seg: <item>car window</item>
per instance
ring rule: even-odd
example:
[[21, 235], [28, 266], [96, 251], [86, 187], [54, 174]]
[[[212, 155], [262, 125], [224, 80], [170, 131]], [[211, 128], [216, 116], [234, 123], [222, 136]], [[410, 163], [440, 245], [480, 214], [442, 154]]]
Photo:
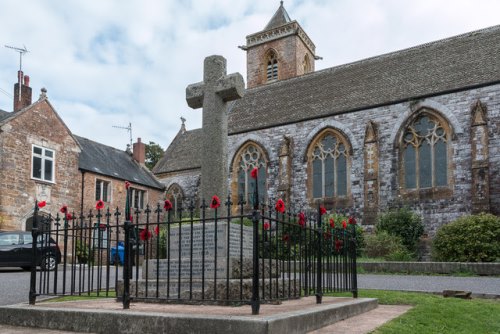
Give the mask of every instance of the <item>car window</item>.
[[19, 244], [19, 234], [1, 234], [0, 237], [0, 246], [13, 245], [15, 245]]
[[24, 234], [24, 244], [31, 244], [33, 240], [32, 235], [30, 234]]

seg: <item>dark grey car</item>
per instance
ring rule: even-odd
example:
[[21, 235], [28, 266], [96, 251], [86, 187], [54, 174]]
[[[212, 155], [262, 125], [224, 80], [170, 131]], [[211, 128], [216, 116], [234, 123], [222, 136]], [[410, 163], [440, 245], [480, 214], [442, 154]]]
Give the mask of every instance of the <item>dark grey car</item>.
[[[32, 261], [32, 242], [33, 240], [31, 232], [23, 231], [0, 231], [0, 267], [20, 267], [26, 270], [30, 269]], [[37, 250], [36, 265], [41, 267], [42, 270], [54, 270], [57, 264], [60, 263], [61, 257], [60, 249], [54, 240], [48, 236], [43, 234], [38, 236], [37, 243]]]

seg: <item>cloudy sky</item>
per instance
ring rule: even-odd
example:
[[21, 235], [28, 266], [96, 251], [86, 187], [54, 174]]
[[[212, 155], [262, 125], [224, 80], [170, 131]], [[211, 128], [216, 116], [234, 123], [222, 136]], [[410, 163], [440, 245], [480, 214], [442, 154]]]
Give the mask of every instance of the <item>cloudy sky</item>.
[[[153, 141], [166, 148], [180, 128], [180, 116], [187, 118], [187, 129], [201, 127], [201, 110], [190, 110], [185, 101], [185, 87], [202, 80], [203, 60], [208, 55], [217, 54], [225, 56], [228, 63], [228, 73], [239, 72], [246, 78], [246, 54], [236, 46], [245, 45], [245, 36], [262, 30], [279, 6], [279, 0], [22, 0], [2, 0], [0, 4], [0, 109], [11, 111], [13, 89], [19, 64], [19, 54], [2, 45], [25, 46], [30, 51], [23, 57], [23, 71], [31, 77], [34, 101], [38, 98], [41, 87], [47, 88], [50, 101], [73, 133], [124, 150], [129, 140], [128, 131], [112, 127], [132, 124], [133, 138], [141, 137], [143, 142]], [[500, 0], [285, 0], [284, 5], [291, 18], [297, 20], [315, 43], [317, 54], [324, 58], [315, 65], [318, 70], [499, 24]]]

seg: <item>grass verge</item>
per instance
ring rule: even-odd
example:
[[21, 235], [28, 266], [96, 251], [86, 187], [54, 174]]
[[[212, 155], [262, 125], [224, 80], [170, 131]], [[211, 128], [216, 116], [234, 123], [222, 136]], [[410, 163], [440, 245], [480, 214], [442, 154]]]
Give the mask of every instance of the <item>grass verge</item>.
[[111, 290], [106, 293], [106, 291], [102, 291], [98, 293], [96, 292], [92, 292], [88, 294], [87, 293], [80, 295], [73, 295], [63, 296], [52, 298], [43, 301], [48, 302], [57, 302], [76, 301], [105, 298], [116, 298], [116, 292]]
[[[453, 298], [445, 298], [441, 296], [423, 293], [373, 290], [359, 290], [359, 297], [370, 298], [378, 298], [380, 305], [410, 305], [415, 306], [406, 313], [382, 326], [373, 332], [377, 334], [396, 333], [400, 334], [421, 333], [431, 334], [462, 333], [484, 334], [489, 333], [500, 333], [500, 301], [496, 300], [473, 299], [468, 300]], [[341, 294], [347, 296], [351, 294]]]

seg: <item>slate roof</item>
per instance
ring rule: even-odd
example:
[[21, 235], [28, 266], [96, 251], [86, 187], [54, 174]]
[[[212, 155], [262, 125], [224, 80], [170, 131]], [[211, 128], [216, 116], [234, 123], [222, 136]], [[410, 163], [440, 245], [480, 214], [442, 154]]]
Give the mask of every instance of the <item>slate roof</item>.
[[178, 171], [201, 168], [201, 155], [202, 133], [202, 129], [194, 129], [196, 130], [184, 131], [186, 132], [180, 131], [176, 136], [165, 152], [164, 156], [162, 158], [155, 166], [152, 171], [155, 175], [163, 173]]
[[320, 71], [247, 90], [245, 96], [234, 104], [229, 114], [229, 133], [233, 134], [321, 117], [414, 99], [487, 84], [500, 82], [500, 25], [484, 29], [403, 50]]
[[163, 189], [164, 187], [145, 167], [141, 167], [127, 152], [95, 142], [85, 138], [74, 135], [74, 137], [78, 142], [82, 149], [79, 158], [79, 169], [107, 176], [124, 180], [152, 188]]
[[292, 21], [291, 20], [283, 5], [283, 2], [281, 2], [280, 6], [276, 12], [268, 23], [264, 29], [264, 31], [278, 27], [288, 23]]
[[0, 122], [4, 119], [8, 117], [11, 113], [0, 109]]

